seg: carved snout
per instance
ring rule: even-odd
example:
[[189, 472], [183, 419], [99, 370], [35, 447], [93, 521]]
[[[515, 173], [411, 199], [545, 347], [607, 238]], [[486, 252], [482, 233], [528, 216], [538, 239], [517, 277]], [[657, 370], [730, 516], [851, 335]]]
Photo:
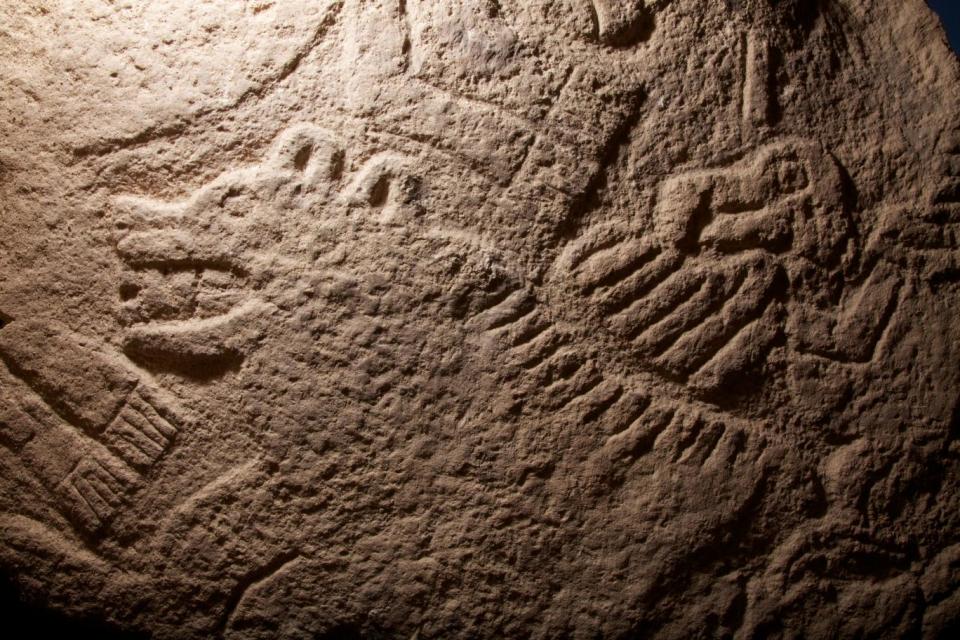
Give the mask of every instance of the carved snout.
[[202, 218], [193, 212], [193, 207], [185, 206], [179, 209], [155, 206], [152, 202], [135, 198], [118, 198], [115, 203], [117, 208], [116, 223], [119, 235], [116, 246], [118, 254], [133, 269], [156, 268], [200, 268], [212, 266], [222, 268], [232, 263], [236, 256], [233, 234], [224, 228], [217, 229], [211, 221]]

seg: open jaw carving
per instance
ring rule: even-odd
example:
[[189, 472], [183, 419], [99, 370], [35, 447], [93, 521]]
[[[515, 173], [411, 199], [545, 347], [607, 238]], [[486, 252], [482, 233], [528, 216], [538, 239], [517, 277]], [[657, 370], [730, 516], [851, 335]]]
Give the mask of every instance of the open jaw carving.
[[[296, 241], [296, 219], [291, 213], [327, 195], [330, 182], [339, 177], [342, 154], [324, 131], [307, 126], [292, 130], [276, 144], [267, 162], [258, 166], [229, 172], [202, 188], [185, 202], [171, 204], [130, 197], [116, 198], [119, 255], [134, 271], [160, 271], [160, 287], [171, 289], [166, 304], [151, 304], [150, 290], [144, 291], [136, 284], [127, 286], [132, 293], [124, 295], [127, 318], [135, 321], [125, 340], [125, 351], [135, 359], [149, 361], [161, 368], [174, 368], [198, 376], [215, 375], [237, 364], [268, 324], [273, 308], [259, 296], [281, 258], [279, 249]], [[170, 283], [170, 276], [188, 275], [187, 296]], [[164, 311], [172, 307], [175, 312], [164, 317]]]
[[168, 203], [133, 197], [116, 198], [117, 252], [132, 271], [121, 292], [123, 318], [129, 326], [124, 339], [124, 351], [132, 358], [159, 370], [167, 370], [193, 377], [213, 377], [237, 367], [290, 305], [291, 286], [315, 258], [316, 247], [309, 242], [321, 227], [351, 222], [381, 226], [401, 223], [417, 212], [413, 201], [417, 187], [406, 160], [397, 154], [378, 154], [368, 160], [351, 176], [344, 176], [344, 149], [328, 131], [309, 125], [295, 125], [280, 135], [263, 163], [225, 173], [182, 202]]

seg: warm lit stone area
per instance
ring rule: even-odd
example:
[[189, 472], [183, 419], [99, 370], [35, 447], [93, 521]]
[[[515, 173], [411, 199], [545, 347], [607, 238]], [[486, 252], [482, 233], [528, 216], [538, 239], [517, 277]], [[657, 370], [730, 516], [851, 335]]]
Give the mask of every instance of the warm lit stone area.
[[36, 606], [159, 639], [352, 638], [957, 638], [960, 621], [960, 64], [922, 0], [8, 0], [0, 6], [0, 568], [22, 598]]

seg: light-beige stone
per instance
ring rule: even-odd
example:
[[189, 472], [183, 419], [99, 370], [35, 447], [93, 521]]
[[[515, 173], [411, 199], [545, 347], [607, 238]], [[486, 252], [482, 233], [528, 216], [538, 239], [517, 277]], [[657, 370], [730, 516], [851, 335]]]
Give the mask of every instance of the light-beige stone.
[[31, 0], [0, 5], [0, 565], [27, 598], [51, 609], [162, 638], [945, 638], [960, 622], [960, 67], [931, 11], [919, 0], [332, 0], [156, 1]]

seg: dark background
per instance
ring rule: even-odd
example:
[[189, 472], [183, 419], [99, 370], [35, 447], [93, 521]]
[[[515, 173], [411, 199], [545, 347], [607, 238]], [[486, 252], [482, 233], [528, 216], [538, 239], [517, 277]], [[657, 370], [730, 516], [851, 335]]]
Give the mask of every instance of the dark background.
[[[65, 616], [47, 611], [41, 606], [25, 606], [20, 600], [14, 582], [9, 576], [0, 575], [0, 616], [3, 620], [2, 625], [9, 638], [18, 638], [28, 635], [32, 637], [63, 637], [69, 635], [75, 637], [96, 637], [102, 640], [114, 638], [140, 638], [136, 635], [120, 633], [110, 626], [90, 621], [71, 619]], [[940, 16], [954, 51], [960, 53], [960, 0], [928, 0], [928, 4]], [[24, 635], [18, 634], [18, 627]]]
[[122, 632], [113, 626], [96, 620], [72, 618], [63, 614], [49, 610], [38, 604], [28, 604], [23, 602], [14, 578], [3, 571], [0, 575], [0, 637], [12, 640], [17, 640], [49, 638], [53, 639], [66, 638], [94, 638], [98, 640], [147, 640], [147, 636], [130, 632]]
[[946, 30], [949, 39], [954, 51], [960, 53], [960, 0], [928, 0], [928, 4], [933, 10], [939, 14]]

